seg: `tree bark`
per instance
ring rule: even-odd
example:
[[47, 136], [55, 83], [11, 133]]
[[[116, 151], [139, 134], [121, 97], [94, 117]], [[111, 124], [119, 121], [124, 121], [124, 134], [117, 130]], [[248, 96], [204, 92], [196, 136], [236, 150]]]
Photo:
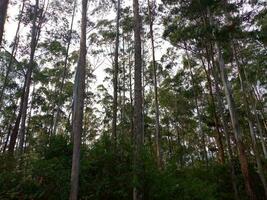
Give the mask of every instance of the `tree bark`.
[[1, 0], [0, 3], [0, 46], [2, 46], [2, 40], [4, 31], [4, 27], [6, 19], [7, 12], [9, 0]]
[[264, 157], [266, 160], [267, 158], [267, 152], [266, 147], [265, 140], [263, 136], [263, 132], [259, 117], [256, 109], [254, 105], [253, 107], [253, 111], [256, 118], [257, 127], [260, 135], [260, 138], [263, 151]]
[[[212, 83], [211, 76], [212, 70], [210, 66], [210, 53], [209, 55], [208, 50], [206, 47], [206, 54], [208, 62], [208, 69], [206, 69], [203, 59], [201, 59], [204, 70], [205, 71], [208, 84], [209, 92], [211, 98], [212, 112], [216, 129], [216, 133], [215, 140], [218, 147], [219, 161], [220, 163], [224, 164], [225, 162], [225, 158], [223, 142], [223, 137], [220, 131], [219, 126], [219, 118], [217, 112], [216, 105], [213, 92], [212, 89]], [[214, 76], [215, 81], [215, 85], [219, 86], [218, 85], [218, 77], [217, 80]], [[215, 91], [218, 92], [219, 92], [219, 90]], [[215, 96], [217, 95], [216, 93]]]
[[249, 198], [253, 200], [257, 199], [254, 191], [252, 186], [252, 182], [251, 175], [248, 168], [248, 162], [247, 158], [245, 154], [244, 146], [242, 140], [242, 135], [238, 118], [237, 114], [234, 100], [232, 94], [230, 83], [228, 79], [226, 74], [224, 60], [222, 56], [221, 50], [217, 41], [215, 45], [218, 55], [219, 69], [221, 74], [221, 78], [223, 83], [226, 98], [229, 109], [231, 120], [232, 125], [235, 137], [237, 144], [239, 158], [241, 166], [241, 170], [244, 178], [246, 189], [247, 194]]
[[[210, 90], [212, 90], [211, 83], [211, 74], [213, 75], [215, 84], [215, 95], [218, 105], [218, 113], [221, 118], [222, 125], [224, 134], [226, 139], [226, 142], [228, 150], [230, 168], [231, 172], [232, 186], [234, 191], [235, 197], [236, 200], [240, 199], [237, 186], [237, 179], [236, 172], [234, 164], [234, 159], [233, 154], [230, 137], [230, 134], [227, 123], [227, 120], [224, 114], [224, 105], [222, 100], [221, 93], [219, 86], [219, 77], [216, 70], [215, 66], [215, 62], [214, 62], [213, 56], [212, 59], [209, 57], [211, 56], [208, 50], [208, 48], [206, 48], [206, 53], [208, 65], [208, 70], [205, 69], [207, 79], [210, 85]], [[211, 69], [211, 61], [212, 60], [213, 69], [212, 67]], [[215, 101], [213, 98], [214, 104], [214, 106], [216, 106]], [[203, 67], [205, 68], [204, 64], [204, 60], [203, 63]], [[212, 53], [212, 48], [211, 51]]]
[[112, 128], [112, 136], [114, 143], [116, 143], [117, 135], [117, 116], [118, 98], [118, 76], [119, 64], [118, 60], [119, 54], [119, 42], [120, 36], [119, 38], [120, 18], [120, 0], [117, 0], [117, 8], [116, 27], [116, 34], [115, 49], [114, 62], [113, 81], [113, 109]]
[[14, 152], [15, 147], [17, 139], [19, 128], [20, 123], [21, 119], [23, 103], [23, 98], [25, 90], [25, 82], [22, 90], [22, 94], [20, 102], [18, 114], [16, 118], [14, 126], [12, 130], [9, 144], [8, 151], [11, 154], [15, 153]]
[[[245, 184], [246, 192], [248, 196], [251, 200], [256, 200], [257, 198], [256, 194], [252, 186], [252, 180], [251, 175], [249, 171], [248, 165], [248, 161], [245, 152], [245, 150], [242, 139], [242, 131], [239, 122], [234, 99], [232, 95], [232, 91], [230, 82], [229, 82], [227, 74], [225, 68], [225, 64], [224, 59], [222, 55], [221, 48], [218, 41], [216, 41], [216, 37], [213, 31], [211, 36], [215, 39], [215, 49], [218, 55], [217, 60], [218, 58], [218, 71], [220, 72], [221, 80], [223, 84], [225, 94], [229, 112], [230, 114], [231, 122], [236, 142], [237, 146], [238, 154], [241, 167], [241, 171], [244, 179]], [[209, 8], [207, 8], [207, 13], [208, 23], [213, 26], [213, 18], [211, 13], [210, 12]], [[213, 49], [212, 45], [211, 44], [211, 49]], [[215, 65], [214, 61], [213, 62]]]
[[34, 61], [34, 57], [37, 44], [38, 37], [36, 36], [40, 33], [37, 32], [39, 31], [38, 28], [41, 28], [36, 25], [37, 19], [39, 3], [39, 0], [36, 0], [34, 11], [34, 15], [32, 24], [32, 28], [30, 49], [30, 58], [26, 74], [25, 81], [25, 89], [23, 97], [21, 98], [22, 102], [21, 122], [20, 130], [19, 134], [20, 138], [19, 149], [22, 154], [23, 150], [23, 147], [25, 135], [25, 130], [27, 113], [28, 101], [30, 89], [32, 74], [33, 69], [35, 64]]
[[134, 79], [134, 163], [134, 178], [139, 183], [133, 189], [133, 200], [143, 200], [143, 186], [142, 167], [143, 169], [141, 155], [143, 143], [142, 132], [143, 134], [142, 107], [142, 67], [141, 44], [141, 18], [139, 12], [139, 0], [133, 0], [134, 23], [134, 50], [135, 48], [134, 57], [135, 62]]
[[[122, 53], [123, 57], [123, 61], [122, 65], [123, 69], [122, 68], [123, 74], [123, 90], [122, 88], [123, 92], [122, 102], [121, 115], [122, 115], [121, 118], [121, 122], [124, 123], [125, 121], [125, 111], [126, 95], [126, 75], [125, 56], [124, 58], [125, 52], [125, 39], [123, 35], [122, 49], [123, 47]], [[126, 127], [122, 126], [122, 132], [125, 132], [125, 128]]]
[[83, 119], [83, 113], [85, 93], [85, 89], [86, 57], [86, 38], [87, 16], [87, 8], [88, 0], [82, 0], [82, 10], [81, 29], [80, 48], [80, 52], [77, 69], [76, 70], [75, 81], [73, 93], [73, 114], [72, 123], [73, 145], [72, 167], [71, 174], [71, 187], [69, 200], [78, 200], [79, 180], [80, 156], [81, 137], [82, 133]]
[[159, 117], [160, 115], [158, 97], [158, 92], [157, 73], [157, 68], [155, 56], [154, 36], [153, 23], [153, 19], [151, 7], [150, 2], [151, 1], [147, 0], [148, 7], [149, 21], [150, 33], [152, 52], [152, 57], [153, 77], [153, 83], [154, 91], [155, 111], [155, 123], [156, 121], [155, 130], [156, 148], [157, 162], [158, 168], [161, 169], [162, 167], [162, 157], [161, 142], [160, 125], [160, 121]]
[[246, 115], [247, 115], [246, 119], [248, 123], [249, 127], [249, 129], [252, 141], [252, 146], [255, 156], [258, 169], [258, 172], [264, 188], [265, 193], [265, 197], [267, 200], [267, 183], [265, 178], [263, 169], [259, 152], [256, 139], [254, 130], [253, 121], [252, 117], [253, 113], [251, 113], [251, 109], [248, 94], [250, 94], [250, 88], [246, 82], [244, 82], [244, 70], [242, 70], [240, 65], [235, 46], [234, 41], [232, 46], [233, 50], [233, 55], [235, 59], [238, 70], [238, 73], [241, 87], [241, 91], [243, 95], [244, 99], [244, 103]]
[[133, 115], [134, 115], [133, 112], [134, 114], [133, 100], [132, 79], [132, 70], [131, 59], [131, 55], [129, 52], [129, 87], [130, 103], [131, 108], [130, 110], [131, 114], [130, 112], [130, 119], [131, 133], [132, 138], [134, 134]]

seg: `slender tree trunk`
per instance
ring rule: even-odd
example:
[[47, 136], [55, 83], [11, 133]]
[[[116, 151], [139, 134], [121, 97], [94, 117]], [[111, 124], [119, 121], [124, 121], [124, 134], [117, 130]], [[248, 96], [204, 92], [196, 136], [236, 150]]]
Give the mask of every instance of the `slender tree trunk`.
[[[212, 90], [211, 83], [211, 72], [213, 76], [215, 84], [215, 95], [218, 105], [218, 113], [221, 118], [222, 125], [224, 134], [226, 138], [226, 142], [228, 150], [229, 160], [230, 168], [231, 172], [232, 186], [234, 191], [235, 197], [236, 200], [238, 200], [240, 199], [237, 186], [237, 179], [236, 172], [234, 164], [234, 160], [230, 137], [230, 134], [227, 123], [227, 120], [224, 114], [224, 106], [221, 95], [220, 94], [219, 81], [220, 83], [219, 78], [217, 73], [215, 70], [215, 64], [213, 61], [213, 67], [211, 70], [211, 62], [210, 55], [207, 48], [206, 49], [207, 58], [208, 66], [208, 70], [206, 70], [204, 63], [204, 61], [201, 62], [203, 62], [203, 66], [205, 69], [207, 79], [210, 85], [210, 90]], [[213, 100], [215, 103], [214, 97], [213, 96]], [[216, 105], [214, 102], [214, 106], [216, 106]]]
[[2, 152], [5, 153], [6, 151], [6, 150], [8, 143], [9, 139], [12, 129], [12, 125], [10, 124], [8, 128], [8, 131], [6, 139], [4, 145]]
[[157, 73], [157, 67], [155, 57], [154, 37], [153, 26], [153, 22], [152, 9], [149, 0], [147, 0], [148, 7], [149, 21], [150, 29], [150, 33], [152, 52], [152, 57], [153, 75], [153, 82], [154, 92], [155, 110], [155, 122], [156, 120], [155, 131], [156, 147], [157, 163], [159, 168], [162, 168], [162, 158], [161, 143], [160, 124], [159, 116], [160, 114], [159, 109], [158, 96], [158, 92]]
[[257, 127], [260, 135], [260, 139], [263, 151], [264, 157], [266, 160], [267, 158], [267, 152], [266, 147], [265, 140], [263, 136], [263, 132], [259, 117], [255, 107], [255, 104], [253, 107], [253, 111], [256, 118]]
[[246, 116], [249, 127], [250, 133], [252, 141], [252, 145], [255, 156], [258, 169], [258, 172], [264, 188], [265, 193], [265, 197], [267, 200], [267, 183], [264, 174], [260, 156], [258, 148], [254, 130], [253, 123], [252, 115], [250, 105], [249, 98], [246, 94], [250, 94], [250, 89], [248, 85], [243, 81], [244, 79], [244, 72], [241, 68], [237, 55], [236, 48], [235, 50], [235, 45], [233, 42], [233, 52], [235, 60], [237, 65], [239, 76], [240, 83], [241, 87], [241, 91], [243, 95], [244, 99], [244, 103], [247, 117]]
[[132, 138], [134, 134], [133, 115], [134, 115], [133, 112], [134, 114], [133, 100], [132, 79], [132, 71], [131, 58], [131, 54], [129, 54], [129, 87], [130, 103], [131, 108], [130, 110], [131, 114], [130, 112], [130, 119], [131, 133]]
[[[122, 63], [123, 69], [123, 91], [122, 106], [121, 113], [122, 117], [121, 119], [123, 124], [125, 121], [125, 110], [126, 94], [126, 76], [125, 61], [125, 56], [124, 58], [125, 52], [125, 39], [123, 36], [123, 48], [122, 52], [123, 58], [123, 65]], [[123, 125], [122, 129], [123, 133], [125, 131], [124, 127]]]
[[35, 93], [35, 83], [33, 86], [33, 90], [31, 95], [30, 108], [28, 114], [29, 112], [28, 117], [27, 128], [26, 133], [25, 148], [28, 142], [28, 147], [32, 146], [30, 144], [32, 138], [32, 134], [30, 130], [30, 126], [32, 118], [32, 114], [31, 116], [33, 107], [33, 101]]
[[139, 184], [134, 187], [133, 192], [133, 200], [143, 200], [143, 175], [142, 171], [143, 165], [141, 156], [143, 143], [142, 132], [143, 134], [142, 107], [142, 67], [141, 44], [141, 18], [139, 12], [139, 0], [133, 0], [134, 22], [134, 50], [135, 48], [134, 57], [135, 62], [134, 79], [134, 175], [135, 179]]
[[80, 152], [81, 140], [83, 121], [83, 113], [85, 93], [85, 89], [86, 57], [86, 37], [87, 15], [87, 8], [88, 0], [82, 0], [82, 10], [81, 29], [80, 48], [78, 64], [76, 71], [75, 82], [73, 93], [73, 114], [72, 123], [73, 145], [72, 167], [71, 174], [71, 188], [69, 200], [78, 200], [79, 183], [79, 179], [80, 157]]
[[18, 114], [16, 118], [14, 126], [12, 130], [9, 144], [8, 152], [11, 154], [15, 153], [14, 152], [15, 147], [17, 139], [19, 128], [20, 123], [21, 119], [23, 103], [23, 98], [25, 90], [25, 82], [22, 90], [22, 94], [20, 102]]
[[0, 3], [0, 46], [2, 46], [2, 40], [4, 31], [4, 27], [6, 19], [7, 12], [9, 0], [1, 0]]
[[119, 54], [119, 39], [120, 17], [120, 0], [117, 0], [117, 9], [116, 28], [116, 32], [115, 51], [114, 65], [113, 78], [113, 90], [114, 88], [113, 95], [113, 109], [112, 128], [112, 137], [114, 141], [114, 143], [116, 142], [117, 134], [117, 115], [118, 97], [117, 99], [118, 91], [118, 76], [119, 64], [118, 60]]
[[36, 23], [37, 19], [39, 3], [39, 0], [36, 0], [34, 11], [33, 23], [32, 24], [31, 42], [30, 47], [31, 47], [30, 54], [30, 58], [26, 74], [25, 81], [25, 90], [24, 95], [22, 99], [22, 110], [20, 132], [19, 131], [20, 140], [19, 147], [21, 154], [23, 151], [23, 147], [25, 135], [25, 129], [27, 113], [28, 101], [30, 89], [32, 74], [33, 69], [35, 64], [34, 61], [34, 57], [37, 44], [38, 32], [39, 31], [38, 28], [39, 28]]
[[238, 53], [237, 54], [238, 48], [238, 44], [235, 44], [234, 40], [233, 43], [233, 52], [236, 63], [238, 68], [240, 84], [241, 84], [243, 91], [242, 90], [243, 94], [244, 94], [247, 113], [249, 118], [251, 118], [251, 122], [252, 121], [254, 120], [250, 117], [254, 114], [256, 121], [257, 126], [260, 136], [261, 143], [263, 152], [264, 153], [264, 157], [267, 158], [267, 154], [266, 147], [260, 122], [258, 116], [256, 108], [257, 100], [257, 98], [254, 92], [253, 86], [250, 85], [248, 81], [247, 73], [246, 73], [245, 69], [241, 68], [241, 65], [245, 66], [245, 63], [242, 56], [240, 54], [240, 58], [241, 62], [239, 62]]
[[[144, 59], [142, 59], [142, 68], [141, 77], [142, 83], [141, 81], [142, 89], [142, 134], [141, 138], [142, 136], [142, 140], [144, 143], [145, 136], [144, 138], [145, 134], [145, 126], [144, 122], [146, 113], [145, 102], [145, 90], [146, 86], [145, 79], [145, 70], [146, 64]], [[141, 57], [144, 58], [145, 58], [145, 42], [143, 38], [143, 41], [141, 38], [141, 46], [142, 44], [141, 50], [142, 52]], [[142, 35], [143, 37], [144, 38], [144, 35]], [[142, 34], [144, 34], [143, 32]]]
[[265, 198], [267, 198], [267, 185], [263, 169], [259, 153], [257, 144], [255, 134], [253, 127], [252, 121], [248, 118], [248, 120], [247, 118], [249, 126], [252, 142], [253, 150], [255, 155], [258, 171], [259, 176], [263, 185], [265, 193]]
[[[75, 14], [77, 4], [77, 0], [74, 1], [72, 16], [71, 23], [71, 24], [69, 32], [67, 42], [68, 40], [67, 46], [65, 58], [64, 63], [64, 67], [59, 90], [59, 96], [61, 96], [64, 88], [66, 76], [67, 74], [67, 67], [69, 55], [69, 50], [71, 42], [73, 29], [73, 26]], [[62, 104], [62, 102], [57, 102], [56, 109], [56, 113], [54, 119], [52, 131], [53, 136], [55, 133], [56, 135], [58, 123], [60, 115], [60, 111]]]
[[[237, 146], [239, 159], [241, 167], [241, 171], [244, 178], [245, 186], [247, 195], [251, 200], [255, 200], [257, 199], [256, 194], [252, 186], [252, 180], [251, 175], [249, 171], [248, 165], [248, 161], [245, 152], [245, 150], [242, 139], [242, 133], [238, 118], [238, 116], [236, 110], [235, 102], [233, 97], [232, 94], [231, 86], [226, 72], [225, 67], [224, 59], [222, 55], [221, 49], [218, 42], [215, 40], [215, 50], [217, 51], [218, 55], [218, 70], [220, 73], [224, 89], [229, 111], [234, 134]], [[208, 20], [210, 25], [213, 25], [213, 19], [209, 9], [208, 7], [207, 10]], [[217, 39], [216, 38], [213, 31], [211, 36], [215, 39]], [[212, 45], [211, 44], [211, 49], [213, 49]], [[212, 58], [213, 60], [213, 55]]]
[[193, 93], [195, 105], [197, 113], [197, 117], [199, 122], [199, 127], [200, 133], [202, 144], [202, 149], [203, 153], [202, 154], [203, 158], [208, 166], [208, 160], [206, 148], [205, 136], [203, 130], [202, 118], [201, 115], [198, 103], [197, 92], [196, 94], [195, 87], [196, 87], [195, 82], [194, 76], [192, 70], [191, 64], [189, 59], [189, 55], [187, 49], [186, 43], [185, 42], [185, 46], [187, 61], [187, 65], [188, 63], [191, 79], [191, 80], [193, 88]]
[[[215, 137], [216, 143], [218, 147], [219, 160], [223, 165], [225, 162], [225, 157], [223, 143], [223, 137], [220, 131], [219, 126], [219, 118], [217, 112], [216, 105], [212, 88], [211, 71], [209, 53], [208, 55], [208, 51], [206, 48], [208, 63], [208, 69], [206, 69], [203, 59], [201, 59], [204, 70], [206, 74], [209, 90], [209, 92], [211, 99], [212, 112], [216, 129], [216, 133], [217, 133]], [[216, 82], [215, 84], [217, 84]]]
[[261, 108], [259, 111], [259, 114], [262, 120], [262, 122], [264, 126], [265, 131], [267, 132], [267, 121], [265, 117], [264, 107], [264, 103], [263, 103], [258, 90], [256, 87], [252, 87], [252, 91], [253, 95], [254, 96], [256, 101], [255, 103], [260, 104]]
[[[1, 89], [0, 96], [0, 107], [2, 107], [3, 96], [6, 88], [7, 86], [8, 80], [9, 78], [9, 74], [12, 68], [13, 62], [13, 60], [15, 56], [15, 52], [18, 46], [19, 32], [20, 31], [21, 19], [23, 17], [19, 16], [19, 20], [15, 35], [14, 39], [14, 43], [12, 48], [11, 55], [8, 66], [6, 72], [3, 85]], [[23, 0], [22, 6], [20, 11], [20, 15], [22, 15], [24, 10], [25, 4], [25, 0]]]
[[243, 144], [242, 139], [242, 135], [238, 118], [237, 114], [234, 100], [232, 94], [230, 83], [228, 79], [226, 74], [224, 61], [221, 53], [221, 49], [216, 41], [216, 49], [218, 53], [219, 70], [220, 70], [222, 80], [225, 92], [227, 102], [229, 109], [232, 124], [235, 137], [237, 144], [238, 151], [240, 163], [241, 165], [241, 170], [245, 181], [246, 191], [249, 198], [253, 200], [256, 199], [256, 195], [252, 187], [252, 182], [250, 173], [248, 167], [248, 163]]

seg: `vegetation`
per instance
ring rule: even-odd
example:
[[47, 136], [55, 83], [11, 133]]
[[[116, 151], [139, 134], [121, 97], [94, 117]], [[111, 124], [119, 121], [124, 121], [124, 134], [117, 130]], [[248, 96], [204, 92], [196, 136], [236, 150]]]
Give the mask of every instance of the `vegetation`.
[[87, 0], [21, 0], [2, 0], [0, 7], [0, 199], [68, 199], [73, 200], [82, 199], [185, 200], [262, 200], [267, 199], [267, 106], [267, 33], [267, 3], [263, 1], [196, 0], [135, 0], [131, 1]]

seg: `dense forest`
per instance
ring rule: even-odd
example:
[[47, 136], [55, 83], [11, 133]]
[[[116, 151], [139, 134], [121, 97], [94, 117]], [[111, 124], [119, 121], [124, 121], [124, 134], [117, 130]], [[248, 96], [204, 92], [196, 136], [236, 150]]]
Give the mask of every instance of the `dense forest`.
[[267, 2], [263, 0], [0, 0], [0, 199], [33, 200], [37, 199], [48, 200], [58, 199], [117, 200], [267, 200], [267, 9]]

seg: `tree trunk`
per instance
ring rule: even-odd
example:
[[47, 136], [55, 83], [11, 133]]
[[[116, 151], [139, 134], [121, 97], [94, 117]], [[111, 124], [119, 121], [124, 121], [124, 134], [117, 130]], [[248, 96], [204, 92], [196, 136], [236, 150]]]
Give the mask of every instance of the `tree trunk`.
[[[142, 140], [144, 143], [145, 136], [144, 138], [145, 134], [145, 126], [144, 122], [146, 113], [145, 102], [145, 86], [146, 88], [145, 79], [145, 71], [146, 63], [144, 59], [142, 59], [142, 68], [141, 77], [142, 83], [141, 81], [142, 89], [142, 134], [141, 138], [142, 136]], [[141, 46], [142, 44], [141, 50], [142, 52], [141, 57], [144, 58], [145, 58], [145, 48], [144, 33], [142, 33], [143, 35], [141, 37], [143, 36], [143, 41], [141, 38]]]
[[263, 136], [263, 132], [259, 117], [257, 112], [255, 106], [253, 106], [253, 111], [256, 118], [257, 127], [260, 135], [260, 138], [263, 151], [264, 157], [266, 160], [267, 158], [267, 152], [266, 147], [265, 140]]
[[240, 62], [239, 62], [237, 50], [238, 48], [237, 44], [234, 43], [234, 40], [233, 43], [233, 48], [234, 58], [235, 58], [238, 69], [240, 80], [239, 78], [242, 88], [243, 88], [243, 92], [246, 102], [245, 102], [248, 115], [248, 117], [252, 116], [253, 113], [257, 121], [256, 122], [257, 126], [260, 136], [261, 143], [263, 152], [264, 153], [264, 157], [267, 158], [267, 154], [265, 142], [263, 137], [263, 133], [256, 109], [256, 105], [258, 100], [254, 92], [253, 86], [250, 85], [248, 81], [247, 73], [246, 73], [245, 69], [241, 68], [241, 62], [242, 64], [244, 67], [245, 65], [245, 63], [242, 56], [240, 54], [240, 60], [242, 61]]
[[1, 0], [0, 3], [0, 46], [2, 46], [2, 37], [3, 39], [4, 26], [6, 18], [8, 6], [9, 0]]
[[150, 33], [151, 42], [152, 52], [152, 58], [153, 76], [153, 82], [154, 92], [155, 110], [155, 123], [156, 121], [155, 130], [156, 148], [157, 162], [159, 170], [160, 169], [162, 168], [162, 158], [161, 143], [160, 124], [159, 115], [160, 115], [159, 111], [158, 94], [157, 72], [157, 67], [155, 57], [154, 37], [153, 26], [153, 19], [151, 7], [150, 2], [151, 1], [147, 0], [148, 8], [149, 19]]
[[135, 48], [134, 57], [135, 62], [134, 79], [134, 163], [134, 178], [139, 184], [134, 186], [133, 193], [133, 200], [143, 200], [143, 183], [142, 169], [143, 167], [141, 155], [143, 143], [142, 132], [143, 134], [142, 111], [142, 67], [141, 44], [141, 19], [139, 13], [139, 0], [133, 0], [134, 22], [134, 50]]
[[130, 118], [131, 134], [132, 138], [134, 134], [134, 133], [133, 126], [134, 128], [133, 123], [133, 114], [134, 116], [133, 112], [134, 114], [133, 99], [132, 84], [132, 70], [131, 59], [131, 55], [129, 52], [129, 87], [130, 103], [130, 107], [131, 105], [130, 112]]
[[74, 88], [73, 93], [73, 112], [72, 123], [73, 145], [72, 167], [71, 174], [71, 188], [69, 200], [78, 200], [79, 180], [80, 156], [81, 137], [82, 133], [83, 119], [83, 113], [85, 93], [85, 89], [86, 57], [86, 37], [87, 15], [87, 8], [88, 0], [82, 0], [82, 10], [81, 29], [80, 48], [78, 64], [76, 71]]
[[16, 118], [14, 126], [12, 130], [9, 144], [8, 151], [11, 154], [15, 153], [14, 152], [15, 146], [17, 139], [19, 128], [20, 123], [21, 119], [23, 103], [23, 98], [25, 90], [25, 82], [22, 90], [22, 94], [20, 102], [18, 114]]
[[[8, 66], [6, 72], [3, 85], [1, 89], [0, 96], [0, 107], [2, 107], [3, 96], [8, 83], [9, 75], [10, 72], [13, 64], [13, 60], [15, 56], [15, 52], [18, 46], [19, 33], [21, 22], [21, 16], [19, 16], [19, 20], [15, 35], [14, 39], [14, 43], [12, 48], [11, 55]], [[22, 6], [20, 11], [20, 15], [22, 15], [24, 10], [25, 4], [25, 0], [23, 0]]]
[[[211, 83], [211, 79], [210, 77], [212, 72], [212, 76], [213, 75], [215, 83], [215, 95], [218, 105], [218, 113], [221, 118], [222, 125], [223, 127], [223, 131], [226, 138], [226, 142], [228, 150], [229, 160], [230, 168], [231, 172], [232, 186], [234, 191], [235, 197], [236, 200], [238, 200], [240, 199], [237, 186], [237, 179], [236, 172], [234, 164], [234, 160], [233, 153], [230, 140], [230, 134], [227, 123], [227, 120], [224, 114], [224, 107], [219, 86], [219, 78], [217, 73], [215, 69], [215, 64], [213, 61], [213, 69], [211, 69], [210, 56], [207, 49], [206, 48], [208, 66], [208, 70], [205, 70], [207, 74], [207, 79], [209, 79]], [[214, 106], [216, 105], [214, 102]], [[211, 90], [211, 85], [210, 88]]]
[[[219, 118], [217, 112], [216, 105], [212, 88], [211, 72], [212, 70], [210, 66], [210, 59], [209, 54], [207, 48], [206, 49], [208, 64], [208, 69], [206, 69], [203, 59], [200, 60], [202, 60], [202, 64], [206, 75], [209, 91], [210, 97], [211, 97], [212, 113], [213, 116], [217, 134], [216, 134], [215, 138], [217, 146], [218, 146], [219, 162], [223, 164], [225, 163], [225, 157], [223, 143], [223, 137], [220, 131], [219, 126]], [[219, 82], [215, 83], [215, 84], [215, 85], [217, 84], [218, 87], [218, 83]], [[217, 82], [218, 80], [217, 78]], [[219, 90], [218, 91], [219, 93]]]
[[114, 62], [113, 81], [113, 90], [114, 88], [113, 95], [113, 109], [112, 128], [112, 137], [115, 144], [117, 137], [117, 115], [118, 97], [117, 99], [118, 93], [118, 73], [119, 65], [118, 61], [119, 53], [119, 37], [120, 19], [120, 0], [117, 0], [117, 9], [116, 28], [116, 34], [115, 49]]
[[34, 61], [34, 57], [37, 44], [38, 37], [36, 36], [39, 34], [38, 31], [38, 27], [36, 23], [37, 19], [39, 3], [39, 0], [36, 0], [36, 4], [35, 4], [33, 21], [32, 26], [31, 40], [30, 49], [31, 47], [30, 54], [30, 58], [26, 74], [25, 81], [25, 91], [22, 99], [22, 103], [21, 122], [20, 130], [19, 134], [20, 138], [19, 149], [22, 154], [23, 151], [23, 147], [25, 135], [25, 126], [27, 114], [28, 101], [30, 89], [32, 73], [35, 64]]
[[248, 167], [248, 163], [243, 144], [242, 139], [242, 135], [235, 106], [235, 103], [232, 94], [230, 83], [226, 74], [224, 60], [222, 56], [221, 50], [218, 43], [216, 42], [215, 46], [218, 53], [219, 70], [220, 70], [222, 82], [224, 87], [225, 93], [226, 98], [229, 109], [232, 124], [235, 137], [237, 144], [239, 158], [241, 166], [241, 170], [244, 178], [246, 189], [247, 194], [252, 200], [257, 199], [254, 191], [252, 187], [252, 182], [250, 173]]
[[202, 157], [205, 161], [208, 166], [208, 160], [206, 148], [205, 136], [203, 130], [203, 126], [202, 119], [198, 103], [197, 92], [196, 94], [195, 87], [196, 87], [195, 82], [194, 76], [192, 70], [191, 64], [189, 59], [189, 55], [187, 49], [186, 43], [184, 43], [185, 47], [187, 63], [189, 68], [191, 79], [192, 84], [193, 88], [193, 93], [194, 101], [197, 113], [197, 117], [199, 124], [199, 128], [202, 144]]
[[32, 118], [32, 115], [33, 103], [35, 92], [35, 85], [33, 85], [33, 88], [31, 96], [30, 107], [28, 116], [27, 127], [26, 133], [25, 148], [28, 142], [28, 147], [32, 146], [31, 145], [30, 143], [32, 138], [32, 132], [30, 130], [30, 126]]
[[[252, 184], [252, 180], [251, 175], [249, 171], [248, 165], [248, 161], [246, 156], [244, 147], [242, 139], [242, 133], [239, 122], [236, 110], [235, 102], [232, 93], [231, 87], [225, 68], [224, 58], [223, 58], [220, 46], [216, 39], [214, 32], [212, 32], [212, 36], [215, 40], [215, 50], [217, 51], [218, 57], [218, 70], [220, 73], [224, 89], [229, 111], [234, 134], [237, 146], [238, 154], [241, 167], [241, 171], [244, 178], [245, 186], [247, 195], [251, 200], [255, 200], [257, 199], [255, 191], [253, 189]], [[207, 15], [208, 23], [213, 26], [213, 19], [211, 14], [209, 8], [207, 8]], [[213, 63], [215, 65], [214, 59], [212, 55]], [[212, 44], [211, 45], [211, 49], [213, 49]]]
[[[61, 81], [59, 91], [59, 95], [57, 96], [61, 96], [63, 91], [64, 86], [67, 73], [67, 67], [69, 54], [69, 50], [71, 42], [73, 29], [73, 26], [75, 14], [77, 2], [77, 0], [75, 0], [74, 3], [73, 7], [73, 11], [72, 15], [71, 24], [69, 32], [67, 42], [68, 40], [67, 46], [65, 58], [64, 63], [64, 67]], [[56, 135], [58, 123], [60, 115], [60, 111], [62, 103], [63, 102], [57, 102], [56, 109], [56, 113], [54, 119], [52, 131], [53, 136], [55, 133]]]
[[246, 116], [249, 127], [250, 133], [252, 141], [252, 145], [255, 156], [258, 169], [258, 172], [264, 188], [265, 193], [265, 197], [267, 200], [267, 185], [263, 170], [263, 169], [259, 152], [255, 135], [253, 124], [253, 120], [251, 116], [252, 116], [249, 99], [248, 94], [250, 94], [250, 89], [247, 83], [243, 81], [244, 79], [244, 70], [242, 70], [238, 59], [236, 50], [234, 42], [233, 43], [232, 48], [233, 46], [233, 52], [236, 63], [238, 69], [238, 73], [241, 87], [241, 91], [243, 95], [244, 100], [244, 104], [247, 117]]
[[251, 119], [248, 118], [247, 121], [248, 119], [249, 128], [251, 136], [253, 149], [255, 155], [258, 171], [259, 176], [263, 185], [263, 186], [265, 193], [265, 198], [267, 198], [267, 185], [263, 169], [259, 153], [257, 144], [254, 130], [253, 129], [253, 125]]
[[8, 143], [9, 139], [12, 129], [12, 125], [10, 124], [8, 128], [8, 131], [6, 139], [4, 143], [3, 149], [2, 152], [5, 153], [6, 151], [6, 150]]
[[[123, 58], [123, 65], [122, 63], [123, 70], [123, 94], [122, 101], [121, 116], [122, 114], [121, 119], [122, 123], [125, 123], [125, 110], [126, 94], [126, 75], [125, 60], [125, 56], [124, 58], [125, 52], [125, 39], [123, 35], [123, 46], [122, 44], [123, 48], [122, 52]], [[126, 131], [125, 130], [125, 128], [123, 125], [122, 127], [122, 132]]]

